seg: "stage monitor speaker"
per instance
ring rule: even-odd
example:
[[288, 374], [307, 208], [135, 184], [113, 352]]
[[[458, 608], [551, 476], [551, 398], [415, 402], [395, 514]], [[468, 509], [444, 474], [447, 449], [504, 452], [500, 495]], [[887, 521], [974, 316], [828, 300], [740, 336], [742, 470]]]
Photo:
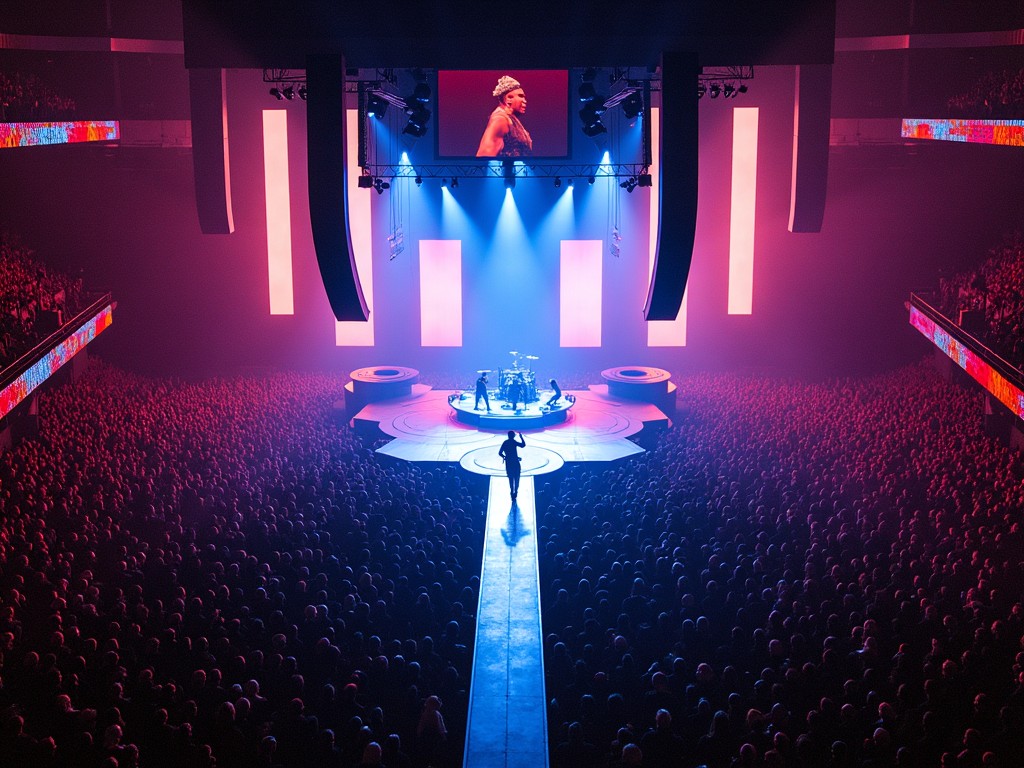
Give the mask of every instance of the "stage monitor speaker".
[[352, 247], [347, 201], [346, 156], [347, 138], [345, 103], [345, 64], [341, 55], [316, 55], [307, 57], [306, 65], [307, 89], [307, 151], [310, 219], [315, 251], [326, 293], [335, 318], [340, 321], [366, 321], [370, 314], [361, 288]]
[[654, 265], [644, 312], [646, 321], [675, 320], [679, 312], [688, 277], [694, 244], [697, 210], [698, 166], [698, 104], [697, 85], [699, 69], [696, 53], [665, 53], [662, 57], [662, 95], [660, 141], [660, 198], [652, 203], [658, 205], [657, 233], [650, 233], [657, 238]]
[[204, 234], [231, 234], [234, 229], [232, 215], [226, 93], [226, 74], [224, 69], [189, 69], [189, 89], [191, 113], [192, 150], [197, 211], [201, 230]]
[[794, 134], [789, 231], [796, 233], [815, 233], [821, 230], [826, 202], [830, 130], [832, 67], [828, 64], [797, 66], [794, 102]]

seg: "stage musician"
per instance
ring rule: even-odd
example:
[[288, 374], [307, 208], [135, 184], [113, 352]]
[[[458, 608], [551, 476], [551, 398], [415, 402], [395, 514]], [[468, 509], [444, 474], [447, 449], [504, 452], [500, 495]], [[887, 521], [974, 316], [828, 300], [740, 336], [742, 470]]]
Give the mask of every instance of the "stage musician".
[[481, 397], [483, 399], [487, 411], [490, 412], [491, 410], [489, 403], [487, 388], [487, 384], [488, 382], [486, 373], [482, 373], [476, 381], [475, 398], [475, 405], [474, 410], [479, 410]]
[[498, 105], [490, 115], [476, 153], [476, 157], [524, 157], [532, 154], [532, 138], [520, 119], [526, 112], [527, 99], [520, 83], [509, 75], [502, 75], [492, 93], [498, 100]]
[[503, 459], [510, 486], [511, 500], [516, 501], [520, 481], [521, 467], [521, 462], [518, 452], [518, 448], [525, 448], [525, 443], [522, 434], [518, 432], [518, 440], [515, 439], [516, 431], [508, 430], [508, 437], [502, 444], [499, 450], [499, 456]]
[[550, 408], [554, 407], [562, 396], [562, 391], [554, 378], [552, 378], [549, 383], [553, 391], [552, 397], [547, 401], [546, 405]]

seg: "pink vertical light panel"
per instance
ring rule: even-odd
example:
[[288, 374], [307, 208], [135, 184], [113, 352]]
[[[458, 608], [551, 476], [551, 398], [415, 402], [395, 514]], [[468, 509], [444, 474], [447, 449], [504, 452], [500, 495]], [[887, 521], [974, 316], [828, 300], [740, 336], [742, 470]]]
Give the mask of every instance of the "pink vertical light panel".
[[294, 314], [288, 158], [287, 115], [286, 110], [263, 110], [264, 159], [269, 288], [270, 315], [290, 315]]
[[752, 311], [752, 296], [757, 162], [758, 108], [733, 108], [732, 192], [731, 203], [728, 306], [728, 313], [732, 315], [749, 315]]
[[372, 219], [371, 190], [358, 188], [358, 181], [361, 171], [358, 165], [358, 110], [350, 109], [346, 111], [347, 131], [346, 162], [347, 166], [346, 179], [347, 203], [349, 222], [349, 232], [359, 280], [371, 316], [365, 321], [335, 321], [336, 346], [354, 346], [365, 347], [374, 345], [373, 282], [372, 255]]
[[[652, 163], [649, 170], [652, 177], [652, 185], [649, 196], [649, 253], [648, 286], [652, 275], [657, 247], [657, 239], [660, 211], [660, 171], [659, 167], [660, 145], [660, 131], [659, 108], [651, 107], [651, 121]], [[648, 347], [681, 347], [686, 345], [687, 321], [687, 301], [689, 286], [687, 286], [676, 319], [672, 321], [648, 321], [647, 325]], [[646, 297], [645, 294], [639, 298], [641, 307]]]
[[423, 347], [462, 347], [462, 307], [461, 240], [420, 240], [419, 245], [421, 341]]
[[561, 258], [560, 277], [560, 347], [600, 347], [602, 328], [602, 262], [603, 240], [562, 240], [560, 254]]

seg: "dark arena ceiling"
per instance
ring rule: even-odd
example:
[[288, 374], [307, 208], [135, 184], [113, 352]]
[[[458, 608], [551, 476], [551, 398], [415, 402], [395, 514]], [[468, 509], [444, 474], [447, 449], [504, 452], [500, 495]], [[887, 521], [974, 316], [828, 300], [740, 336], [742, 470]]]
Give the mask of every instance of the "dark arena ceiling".
[[309, 54], [343, 54], [349, 67], [418, 67], [465, 69], [511, 66], [522, 68], [563, 68], [573, 66], [655, 66], [663, 51], [696, 52], [701, 65], [827, 64], [833, 61], [836, 11], [835, 0], [752, 1], [748, 0], [642, 0], [634, 2], [526, 0], [513, 4], [487, 4], [474, 0], [402, 4], [380, 0], [345, 2], [338, 0], [183, 0], [185, 59], [187, 68], [302, 68]]

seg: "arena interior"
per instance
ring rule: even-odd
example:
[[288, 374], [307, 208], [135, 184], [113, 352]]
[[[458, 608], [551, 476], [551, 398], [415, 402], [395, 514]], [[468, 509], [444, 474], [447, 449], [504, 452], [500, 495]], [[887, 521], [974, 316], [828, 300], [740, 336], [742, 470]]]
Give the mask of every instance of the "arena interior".
[[524, 3], [493, 7], [463, 0], [402, 4], [300, 0], [4, 0], [0, 29], [0, 762], [13, 768], [547, 768], [1022, 768], [1024, 749], [1024, 6], [1004, 0], [848, 0]]

